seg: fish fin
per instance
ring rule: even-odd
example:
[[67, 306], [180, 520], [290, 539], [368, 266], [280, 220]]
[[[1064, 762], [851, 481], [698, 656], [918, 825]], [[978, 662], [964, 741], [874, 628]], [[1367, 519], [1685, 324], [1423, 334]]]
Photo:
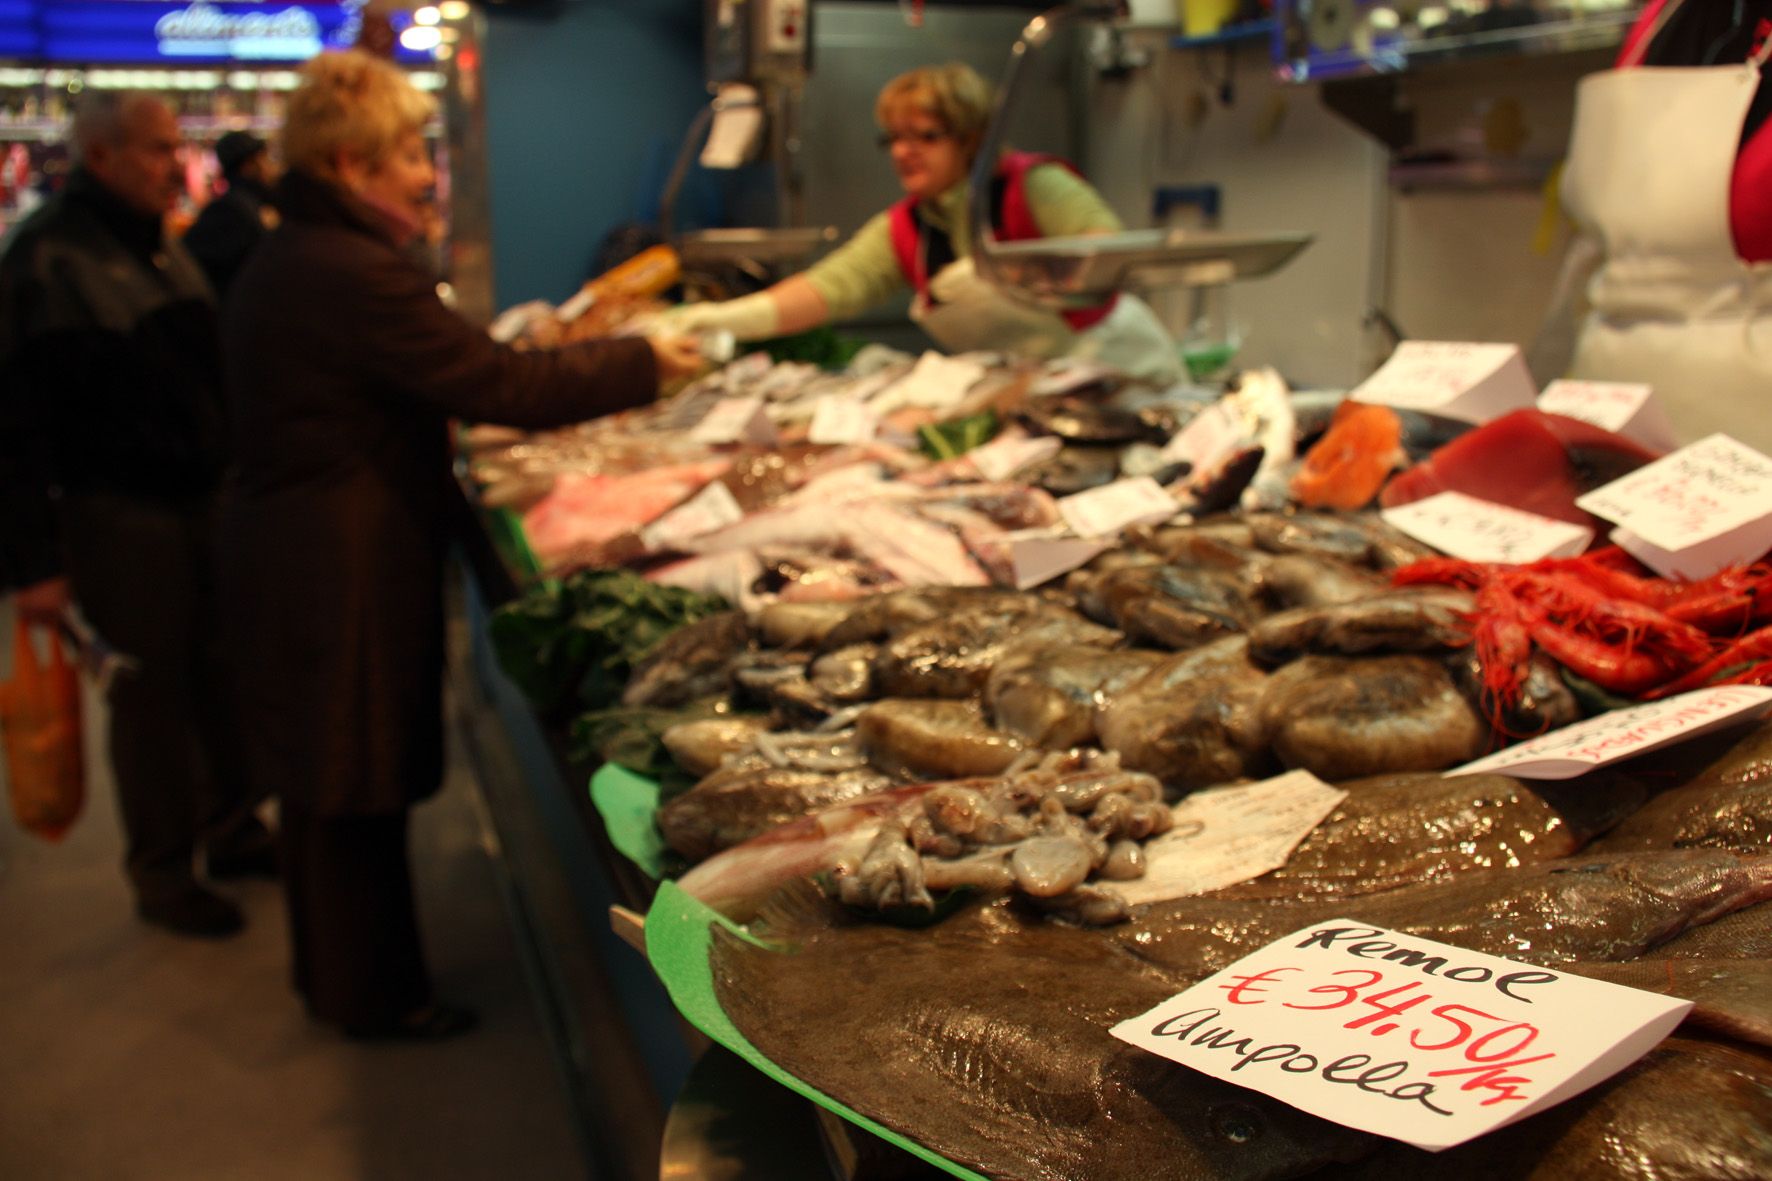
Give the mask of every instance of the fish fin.
[[845, 923], [846, 914], [840, 905], [828, 897], [816, 882], [809, 878], [801, 878], [778, 889], [764, 902], [752, 924], [753, 929], [764, 938], [783, 940], [798, 939]]

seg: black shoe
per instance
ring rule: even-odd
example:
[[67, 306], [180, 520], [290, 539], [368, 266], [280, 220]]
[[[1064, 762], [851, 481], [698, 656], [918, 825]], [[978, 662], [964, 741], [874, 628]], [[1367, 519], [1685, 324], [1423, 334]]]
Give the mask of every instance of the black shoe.
[[279, 877], [279, 864], [275, 846], [267, 840], [263, 845], [236, 850], [222, 851], [211, 850], [206, 853], [205, 861], [208, 877], [218, 881], [256, 878], [275, 880]]
[[346, 1037], [358, 1041], [402, 1041], [425, 1042], [445, 1040], [469, 1032], [478, 1025], [478, 1016], [472, 1009], [432, 1002], [414, 1009], [390, 1022], [367, 1025], [347, 1025], [342, 1029]]
[[242, 912], [230, 901], [193, 883], [187, 889], [163, 898], [138, 900], [136, 913], [145, 921], [179, 934], [207, 938], [227, 938], [243, 930], [245, 922]]

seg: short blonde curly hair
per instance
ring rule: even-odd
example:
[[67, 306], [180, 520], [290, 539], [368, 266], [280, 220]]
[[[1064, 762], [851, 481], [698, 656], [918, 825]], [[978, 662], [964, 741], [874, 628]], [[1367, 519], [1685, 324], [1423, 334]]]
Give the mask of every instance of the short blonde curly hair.
[[386, 159], [406, 136], [423, 130], [436, 113], [436, 101], [413, 86], [401, 69], [361, 50], [323, 52], [303, 66], [301, 83], [291, 95], [281, 136], [282, 153], [286, 165], [337, 180], [337, 158], [342, 152], [371, 163]]
[[989, 120], [994, 100], [993, 87], [967, 64], [950, 62], [942, 65], [917, 68], [895, 77], [884, 86], [876, 100], [875, 117], [882, 129], [908, 113], [919, 113], [933, 118], [961, 144], [968, 159], [976, 152]]

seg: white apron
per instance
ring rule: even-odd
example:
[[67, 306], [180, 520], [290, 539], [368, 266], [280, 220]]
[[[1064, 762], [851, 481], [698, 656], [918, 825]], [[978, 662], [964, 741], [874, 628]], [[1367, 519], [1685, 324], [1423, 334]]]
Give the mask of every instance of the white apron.
[[912, 302], [910, 317], [948, 352], [999, 351], [1040, 360], [1063, 356], [1096, 361], [1132, 376], [1167, 385], [1181, 380], [1181, 364], [1178, 349], [1149, 306], [1131, 294], [1122, 293], [1108, 316], [1081, 332], [1072, 329], [1059, 314], [1018, 301], [976, 274], [970, 257], [947, 265], [929, 283], [940, 303], [919, 292]]
[[1723, 431], [1764, 452], [1772, 448], [1772, 266], [1741, 261], [1731, 238], [1728, 193], [1743, 127], [1771, 42], [1749, 63], [1706, 67], [1640, 67], [1641, 52], [1682, 0], [1670, 0], [1627, 67], [1589, 76], [1579, 84], [1572, 141], [1561, 190], [1568, 213], [1601, 247], [1603, 261], [1588, 285], [1590, 311], [1577, 340], [1570, 376], [1588, 379], [1651, 383], [1682, 442]]

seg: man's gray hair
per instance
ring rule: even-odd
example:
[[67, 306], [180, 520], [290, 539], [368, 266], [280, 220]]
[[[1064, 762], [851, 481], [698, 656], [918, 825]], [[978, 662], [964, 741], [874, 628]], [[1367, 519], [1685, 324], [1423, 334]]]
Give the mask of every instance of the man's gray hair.
[[160, 96], [144, 90], [87, 88], [76, 103], [71, 130], [72, 152], [75, 163], [82, 163], [89, 148], [95, 144], [119, 145], [126, 140], [128, 113], [143, 102], [164, 103]]

